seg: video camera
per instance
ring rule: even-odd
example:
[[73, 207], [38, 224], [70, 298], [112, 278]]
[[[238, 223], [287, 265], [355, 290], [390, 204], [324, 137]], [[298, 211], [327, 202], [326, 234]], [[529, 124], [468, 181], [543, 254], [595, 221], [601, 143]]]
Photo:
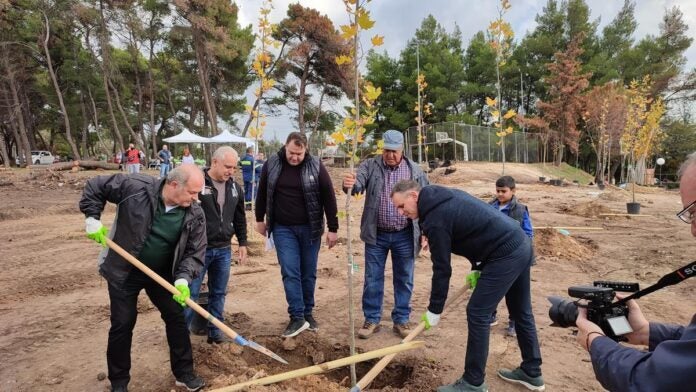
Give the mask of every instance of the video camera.
[[[555, 296], [547, 297], [552, 304], [549, 310], [549, 316], [552, 321], [552, 326], [567, 327], [576, 326], [576, 321], [578, 314], [578, 307], [586, 308], [588, 319], [599, 326], [606, 335], [616, 341], [626, 340], [622, 336], [633, 331], [627, 319], [628, 313], [627, 302], [632, 299], [636, 299], [665, 287], [679, 283], [686, 279], [696, 275], [696, 261], [695, 261], [664, 276], [655, 284], [640, 291], [638, 283], [633, 283], [602, 281], [595, 281], [592, 286], [573, 286], [568, 289], [568, 294], [578, 300], [570, 300]], [[613, 303], [616, 291], [634, 293]], [[586, 300], [587, 304], [579, 303], [580, 300]]]

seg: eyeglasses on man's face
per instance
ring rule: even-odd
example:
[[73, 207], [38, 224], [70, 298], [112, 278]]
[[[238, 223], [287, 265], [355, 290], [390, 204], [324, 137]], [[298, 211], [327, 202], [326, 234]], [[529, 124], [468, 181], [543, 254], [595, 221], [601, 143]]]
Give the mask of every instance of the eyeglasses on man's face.
[[688, 224], [691, 224], [696, 218], [696, 199], [695, 201], [691, 203], [681, 211], [677, 213], [677, 217], [684, 222]]

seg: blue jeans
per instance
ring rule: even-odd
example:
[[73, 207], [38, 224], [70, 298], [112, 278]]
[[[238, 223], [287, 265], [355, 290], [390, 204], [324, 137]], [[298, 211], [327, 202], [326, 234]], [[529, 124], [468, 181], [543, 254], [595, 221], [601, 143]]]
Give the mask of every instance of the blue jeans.
[[365, 276], [362, 303], [365, 320], [372, 323], [379, 323], [381, 318], [384, 292], [384, 284], [385, 266], [388, 252], [391, 251], [394, 293], [394, 308], [391, 313], [392, 321], [396, 324], [404, 324], [408, 322], [411, 310], [410, 303], [413, 290], [414, 274], [414, 243], [412, 227], [396, 232], [388, 232], [378, 231], [375, 245], [365, 244]]
[[165, 178], [168, 174], [170, 170], [170, 164], [160, 163], [160, 178]]
[[[224, 321], [223, 315], [226, 292], [230, 274], [231, 254], [231, 247], [223, 248], [206, 248], [205, 264], [199, 275], [190, 285], [191, 298], [194, 302], [198, 299], [203, 279], [207, 271], [208, 279], [207, 283], [208, 289], [208, 312], [220, 321]], [[208, 336], [214, 339], [222, 338], [223, 334], [216, 326], [209, 322], [208, 325]], [[187, 324], [190, 328], [193, 318], [193, 312], [190, 308], [186, 308], [185, 315]]]
[[288, 312], [291, 318], [301, 318], [312, 313], [314, 305], [314, 294], [316, 282], [316, 276], [318, 255], [321, 243], [321, 237], [313, 239], [311, 237], [311, 230], [309, 224], [288, 226], [275, 224], [272, 231], [278, 260], [280, 265], [285, 294], [288, 305]]
[[532, 260], [532, 251], [529, 241], [524, 241], [521, 246], [505, 256], [490, 259], [483, 263], [482, 271], [476, 287], [472, 294], [467, 306], [468, 335], [465, 365], [464, 380], [473, 385], [479, 385], [484, 382], [486, 364], [488, 355], [491, 315], [504, 296], [510, 315], [515, 322], [515, 328], [522, 358], [521, 368], [531, 377], [540, 376], [542, 362], [531, 304], [530, 271]]

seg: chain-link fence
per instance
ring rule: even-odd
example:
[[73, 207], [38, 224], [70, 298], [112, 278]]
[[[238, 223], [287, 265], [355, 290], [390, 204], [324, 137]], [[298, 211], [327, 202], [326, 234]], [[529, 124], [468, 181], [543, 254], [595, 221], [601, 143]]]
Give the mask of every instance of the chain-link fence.
[[[502, 161], [502, 150], [499, 144], [500, 139], [496, 134], [496, 128], [484, 127], [452, 122], [430, 124], [422, 126], [423, 143], [419, 145], [418, 140], [418, 127], [410, 127], [405, 134], [405, 155], [417, 162], [426, 162], [437, 158], [441, 160], [470, 161]], [[543, 146], [537, 134], [524, 132], [514, 132], [504, 137], [505, 149], [505, 162], [536, 163], [540, 162]]]

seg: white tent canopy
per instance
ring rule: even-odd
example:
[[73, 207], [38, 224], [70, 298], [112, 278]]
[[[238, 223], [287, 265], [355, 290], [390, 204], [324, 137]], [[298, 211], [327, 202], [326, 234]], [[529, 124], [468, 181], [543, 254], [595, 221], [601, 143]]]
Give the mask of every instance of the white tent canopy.
[[197, 135], [193, 133], [188, 130], [184, 129], [180, 134], [168, 138], [162, 139], [168, 143], [210, 143], [210, 139]]
[[255, 141], [252, 139], [246, 138], [236, 135], [232, 134], [227, 130], [223, 130], [221, 133], [215, 136], [208, 139], [208, 143], [218, 143], [222, 144], [227, 143], [245, 143], [246, 147], [251, 147], [255, 145]]

